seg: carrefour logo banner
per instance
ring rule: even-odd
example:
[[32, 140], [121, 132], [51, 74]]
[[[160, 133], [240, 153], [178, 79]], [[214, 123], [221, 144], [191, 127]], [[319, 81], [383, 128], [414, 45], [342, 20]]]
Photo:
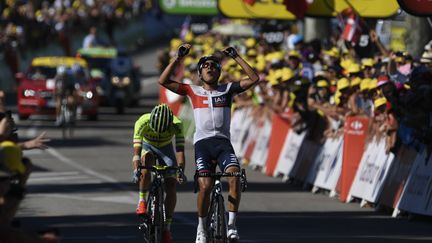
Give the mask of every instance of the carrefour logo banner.
[[217, 0], [159, 0], [160, 6], [162, 10], [166, 13], [171, 14], [177, 14], [198, 15], [217, 15], [218, 13], [217, 4]]

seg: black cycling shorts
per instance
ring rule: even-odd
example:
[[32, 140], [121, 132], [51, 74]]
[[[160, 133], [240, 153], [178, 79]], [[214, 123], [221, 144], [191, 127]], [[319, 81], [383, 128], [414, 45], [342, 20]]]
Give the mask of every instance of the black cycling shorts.
[[195, 159], [196, 163], [197, 171], [202, 172], [214, 172], [216, 168], [216, 164], [218, 164], [221, 171], [225, 172], [227, 168], [234, 166], [240, 168], [240, 165], [230, 141], [225, 138], [221, 138], [213, 137], [197, 141], [194, 146], [195, 150]]

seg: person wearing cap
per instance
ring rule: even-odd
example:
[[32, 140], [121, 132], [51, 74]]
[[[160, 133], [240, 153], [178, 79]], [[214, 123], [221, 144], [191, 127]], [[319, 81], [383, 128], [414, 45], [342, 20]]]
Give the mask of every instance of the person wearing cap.
[[362, 66], [362, 70], [363, 78], [373, 78], [373, 75], [375, 71], [374, 67], [375, 63], [373, 59], [371, 58], [365, 58], [361, 60]]
[[396, 119], [390, 104], [387, 101], [385, 97], [379, 97], [373, 101], [374, 106], [373, 129], [375, 133], [379, 133], [385, 137], [386, 144], [385, 149], [387, 154], [395, 147], [397, 139], [397, 135], [398, 123]]
[[301, 54], [297, 51], [296, 50], [292, 50], [287, 53], [288, 58], [287, 62], [289, 67], [294, 71], [294, 76], [298, 76], [306, 78], [309, 80], [312, 80], [314, 76], [314, 72], [313, 67], [310, 63], [304, 62], [302, 62], [302, 58]]
[[[176, 68], [182, 61], [192, 47], [190, 44], [184, 44], [179, 47], [176, 58], [168, 65], [159, 78], [159, 84], [177, 94], [186, 96], [191, 100], [194, 110], [195, 128], [194, 143], [197, 172], [210, 172], [214, 171], [213, 161], [217, 161], [221, 171], [226, 172], [240, 172], [240, 164], [234, 152], [230, 139], [230, 135], [231, 109], [233, 97], [237, 94], [243, 92], [252, 87], [259, 81], [259, 76], [251, 67], [237, 52], [233, 47], [225, 47], [218, 55], [205, 56], [201, 57], [197, 65], [198, 75], [202, 82], [202, 85], [193, 85], [183, 84], [177, 81], [171, 79], [172, 74]], [[212, 187], [212, 180], [208, 177], [199, 177], [198, 182], [199, 186], [198, 201], [197, 205], [198, 209], [198, 225], [197, 230], [196, 243], [207, 243], [206, 222], [210, 201], [210, 194]], [[238, 177], [228, 177], [230, 199], [228, 205], [229, 214], [227, 228], [227, 238], [230, 240], [238, 240], [239, 236], [235, 223], [240, 201], [240, 182]], [[247, 76], [239, 81], [222, 84], [218, 83], [222, 70], [220, 54], [227, 56], [235, 60]]]
[[293, 73], [291, 69], [290, 69], [286, 67], [275, 71], [274, 76], [270, 78], [270, 83], [274, 82], [273, 83], [272, 88], [273, 94], [271, 106], [272, 110], [280, 114], [285, 112], [288, 107], [289, 98], [288, 81], [293, 77]]

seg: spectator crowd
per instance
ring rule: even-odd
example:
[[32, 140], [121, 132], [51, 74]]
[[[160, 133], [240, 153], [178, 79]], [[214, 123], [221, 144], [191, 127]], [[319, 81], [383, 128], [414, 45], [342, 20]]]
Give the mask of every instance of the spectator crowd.
[[151, 7], [151, 0], [104, 0], [100, 1], [90, 0], [37, 0], [33, 1], [15, 0], [0, 0], [0, 50], [12, 74], [18, 73], [20, 56], [24, 56], [29, 49], [37, 49], [49, 43], [53, 40], [57, 40], [63, 50], [65, 55], [69, 56], [73, 54], [71, 47], [71, 36], [78, 34], [86, 34], [92, 26], [104, 31], [108, 39], [107, 44], [115, 44], [114, 33], [115, 26], [121, 24], [142, 13]]
[[[256, 121], [263, 121], [277, 114], [289, 121], [296, 132], [306, 131], [306, 138], [322, 145], [326, 138], [342, 135], [346, 116], [364, 116], [369, 118], [369, 142], [374, 136], [386, 140], [386, 152], [395, 151], [403, 144], [418, 149], [426, 144], [428, 156], [432, 149], [432, 41], [424, 47], [424, 53], [419, 57], [414, 57], [406, 52], [387, 49], [381, 42], [376, 32], [372, 29], [367, 36], [373, 46], [372, 55], [366, 57], [356, 49], [355, 43], [343, 41], [341, 33], [336, 31], [325, 39], [306, 42], [294, 27], [284, 29], [284, 40], [276, 44], [267, 42], [259, 26], [254, 26], [255, 32], [253, 36], [224, 35], [214, 32], [195, 36], [190, 30], [180, 38], [172, 39], [169, 51], [161, 52], [160, 59], [161, 66], [174, 56], [179, 45], [184, 42], [191, 43], [194, 51], [183, 62], [184, 67], [180, 71], [184, 82], [200, 82], [196, 70], [197, 60], [203, 55], [213, 55], [224, 46], [235, 46], [241, 54], [260, 75], [261, 81], [254, 91], [246, 92], [235, 98], [235, 109], [251, 108]], [[222, 59], [223, 72], [220, 82], [239, 81], [244, 75], [234, 61]], [[242, 20], [237, 22], [246, 28], [252, 24]]]

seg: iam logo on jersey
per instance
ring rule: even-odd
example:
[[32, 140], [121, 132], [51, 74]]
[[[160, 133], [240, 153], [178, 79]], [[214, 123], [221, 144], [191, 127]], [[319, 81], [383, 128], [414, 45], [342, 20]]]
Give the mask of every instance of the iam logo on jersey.
[[351, 123], [350, 126], [351, 128], [355, 130], [359, 130], [362, 129], [363, 125], [360, 121], [355, 121]]
[[222, 107], [227, 106], [227, 100], [226, 96], [220, 96], [216, 97], [213, 97], [213, 105], [216, 107]]

